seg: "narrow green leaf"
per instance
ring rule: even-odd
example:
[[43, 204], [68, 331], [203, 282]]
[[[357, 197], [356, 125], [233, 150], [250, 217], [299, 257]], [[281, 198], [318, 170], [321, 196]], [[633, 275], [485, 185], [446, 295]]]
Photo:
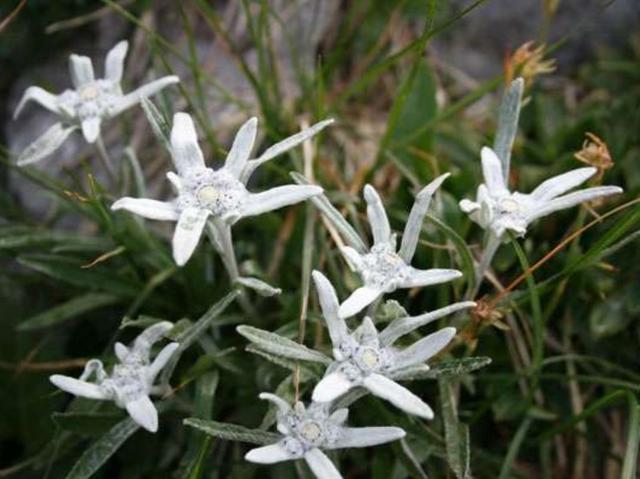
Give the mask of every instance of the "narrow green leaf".
[[463, 275], [467, 282], [467, 291], [473, 290], [475, 286], [475, 276], [474, 261], [471, 252], [464, 239], [455, 231], [453, 229], [437, 218], [428, 213], [425, 218], [443, 232], [443, 233], [453, 244], [459, 256], [461, 264], [461, 268]]
[[511, 469], [514, 461], [531, 424], [532, 418], [528, 416], [523, 419], [516, 433], [511, 441], [510, 445], [501, 468], [499, 479], [509, 479], [511, 477]]
[[86, 479], [92, 476], [122, 445], [122, 444], [141, 427], [131, 419], [128, 418], [121, 421], [114, 426], [104, 435], [85, 450], [66, 477], [66, 479]]
[[[533, 348], [533, 356], [531, 366], [536, 376], [539, 372], [543, 358], [544, 350], [544, 323], [538, 289], [537, 291], [533, 274], [529, 274], [526, 279], [529, 292], [532, 309], [534, 341]], [[510, 236], [512, 244], [515, 250], [523, 272], [529, 271], [530, 266], [526, 255], [517, 241], [513, 236]]]
[[197, 418], [186, 418], [183, 422], [184, 425], [193, 427], [207, 434], [217, 438], [233, 441], [244, 442], [259, 445], [264, 445], [274, 443], [280, 440], [282, 436], [278, 434], [257, 429], [251, 429], [238, 425], [205, 420]]
[[212, 322], [234, 301], [239, 294], [239, 291], [232, 291], [216, 303], [201, 317], [190, 328], [183, 330], [183, 332], [174, 337], [174, 341], [178, 342], [179, 346], [174, 353], [162, 373], [161, 378], [161, 383], [168, 384], [171, 375], [182, 354], [200, 337], [200, 335], [210, 327]]
[[82, 314], [105, 306], [114, 304], [120, 301], [120, 297], [109, 294], [101, 293], [88, 293], [84, 295], [76, 297], [66, 302], [53, 307], [45, 312], [38, 314], [27, 319], [19, 324], [16, 329], [19, 331], [31, 331], [45, 328], [60, 324], [66, 321], [74, 318]]
[[85, 263], [76, 258], [43, 254], [27, 255], [18, 258], [18, 263], [58, 280], [61, 280], [79, 287], [97, 289], [112, 293], [119, 296], [128, 297], [135, 295], [138, 289], [138, 285], [122, 276], [101, 268], [82, 268]]
[[303, 345], [274, 333], [245, 325], [236, 327], [238, 333], [257, 345], [260, 349], [278, 356], [296, 360], [315, 362], [326, 364], [331, 364], [331, 359], [326, 356]]
[[640, 407], [635, 397], [630, 394], [629, 397], [629, 405], [630, 409], [629, 413], [628, 424], [627, 445], [624, 457], [621, 479], [633, 479], [637, 478], [636, 472], [638, 452], [640, 445]]

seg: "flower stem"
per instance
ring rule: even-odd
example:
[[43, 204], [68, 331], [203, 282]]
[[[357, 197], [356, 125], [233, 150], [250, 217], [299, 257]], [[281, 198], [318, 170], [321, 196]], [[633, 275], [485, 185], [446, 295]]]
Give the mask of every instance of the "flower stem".
[[105, 146], [101, 135], [99, 135], [95, 143], [97, 151], [103, 167], [107, 174], [109, 181], [114, 187], [116, 183], [116, 178], [114, 166], [110, 156]]
[[475, 283], [473, 288], [467, 292], [465, 300], [472, 300], [477, 294], [483, 281], [485, 275], [488, 270], [501, 242], [499, 238], [492, 233], [489, 233], [488, 237], [485, 242], [485, 244], [479, 264], [475, 267]]
[[[219, 223], [214, 220], [207, 222], [206, 232], [209, 239], [221, 258], [230, 278], [231, 284], [236, 285], [237, 280], [240, 276], [232, 240], [231, 229], [229, 225]], [[249, 301], [244, 291], [238, 296], [238, 301], [246, 314], [253, 316], [257, 314], [255, 310]]]

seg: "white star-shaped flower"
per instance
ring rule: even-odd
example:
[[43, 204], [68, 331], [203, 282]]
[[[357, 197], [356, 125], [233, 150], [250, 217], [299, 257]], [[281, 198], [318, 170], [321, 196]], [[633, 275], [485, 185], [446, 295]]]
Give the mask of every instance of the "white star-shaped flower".
[[36, 86], [27, 88], [14, 113], [14, 118], [19, 115], [26, 103], [33, 100], [59, 116], [61, 121], [53, 125], [50, 129], [23, 152], [18, 159], [18, 164], [22, 165], [37, 162], [53, 152], [76, 128], [80, 128], [87, 143], [93, 143], [99, 138], [101, 122], [112, 118], [169, 85], [179, 82], [178, 76], [167, 76], [149, 83], [127, 94], [123, 94], [120, 83], [123, 75], [124, 60], [128, 49], [128, 41], [121, 41], [107, 53], [105, 64], [104, 78], [96, 79], [91, 59], [89, 57], [72, 54], [70, 58], [70, 73], [74, 89], [67, 89], [62, 94], [56, 95]]
[[598, 169], [591, 167], [579, 168], [551, 178], [543, 182], [529, 194], [508, 191], [501, 161], [491, 148], [483, 147], [481, 151], [482, 167], [484, 183], [478, 187], [476, 202], [464, 198], [459, 204], [461, 209], [483, 228], [488, 229], [498, 238], [504, 238], [507, 231], [511, 231], [517, 236], [524, 236], [530, 223], [554, 212], [600, 197], [622, 193], [622, 188], [615, 186], [604, 186], [592, 187], [566, 194], [565, 193], [584, 182], [596, 173]]
[[113, 210], [124, 209], [144, 217], [157, 220], [177, 221], [173, 242], [173, 255], [177, 264], [181, 266], [187, 262], [198, 244], [208, 218], [229, 225], [245, 217], [254, 216], [305, 200], [323, 192], [321, 186], [289, 185], [276, 187], [260, 193], [252, 193], [247, 190], [246, 184], [254, 170], [261, 164], [294, 147], [317, 133], [334, 120], [327, 120], [318, 123], [270, 147], [257, 159], [249, 160], [256, 136], [257, 118], [251, 118], [239, 130], [223, 166], [216, 170], [207, 167], [197, 140], [197, 134], [191, 117], [184, 113], [175, 113], [171, 137], [172, 158], [178, 174], [170, 172], [166, 175], [177, 191], [177, 200], [169, 202], [125, 197], [118, 200], [111, 206]]
[[382, 332], [378, 333], [370, 317], [365, 317], [360, 327], [350, 333], [343, 317], [339, 313], [339, 302], [334, 288], [325, 276], [318, 271], [314, 271], [313, 276], [324, 318], [327, 324], [333, 348], [334, 362], [328, 367], [324, 377], [315, 387], [312, 397], [317, 402], [330, 402], [354, 388], [359, 386], [408, 413], [428, 419], [433, 419], [433, 411], [424, 401], [394, 380], [413, 369], [428, 370], [428, 366], [424, 363], [439, 352], [452, 340], [456, 333], [456, 328], [448, 327], [427, 336], [404, 349], [394, 348], [393, 344], [396, 340], [422, 326], [451, 313], [476, 306], [472, 301], [459, 302], [437, 310], [417, 316], [400, 318], [390, 323]]
[[[111, 374], [107, 375], [100, 360], [94, 359], [87, 362], [84, 372], [78, 379], [62, 375], [52, 375], [49, 380], [59, 388], [74, 395], [91, 399], [114, 401], [118, 407], [126, 409], [132, 419], [142, 427], [151, 432], [156, 432], [158, 428], [158, 412], [149, 397], [152, 394], [162, 394], [166, 392], [159, 386], [154, 386], [155, 379], [167, 363], [179, 345], [175, 342], [167, 344], [157, 355], [153, 361], [150, 360], [150, 354], [153, 344], [160, 340], [164, 334], [173, 327], [172, 323], [165, 321], [154, 324], [143, 331], [134, 341], [132, 346], [128, 347], [119, 342], [115, 344], [115, 352], [119, 362], [113, 368]], [[95, 382], [88, 381], [95, 372]]]
[[435, 179], [418, 193], [406, 224], [400, 249], [396, 251], [396, 235], [392, 234], [388, 218], [379, 195], [372, 186], [366, 185], [364, 189], [364, 197], [367, 204], [367, 213], [373, 236], [373, 245], [368, 252], [360, 252], [349, 246], [343, 247], [342, 251], [353, 268], [360, 274], [364, 285], [353, 292], [340, 307], [340, 317], [347, 317], [355, 315], [384, 294], [392, 292], [399, 288], [408, 288], [421, 287], [450, 281], [463, 276], [460, 271], [452, 269], [436, 269], [422, 270], [413, 268], [410, 264], [415, 253], [423, 221], [434, 193], [449, 174], [447, 173]]
[[307, 409], [300, 401], [293, 408], [281, 398], [273, 394], [261, 393], [260, 398], [273, 402], [278, 408], [277, 429], [284, 437], [276, 443], [250, 450], [245, 456], [246, 461], [263, 464], [271, 464], [291, 460], [304, 459], [318, 479], [341, 479], [341, 475], [335, 466], [322, 450], [375, 446], [405, 437], [405, 431], [397, 427], [361, 427], [353, 428], [343, 426], [348, 417], [348, 408], [339, 409], [331, 413], [327, 404], [311, 403]]

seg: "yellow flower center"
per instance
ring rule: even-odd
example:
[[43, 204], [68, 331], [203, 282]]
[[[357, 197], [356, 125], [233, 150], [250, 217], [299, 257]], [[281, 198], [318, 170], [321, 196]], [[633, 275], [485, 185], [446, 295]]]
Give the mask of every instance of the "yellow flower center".
[[370, 348], [368, 348], [363, 351], [361, 358], [363, 364], [369, 368], [375, 368], [379, 363], [380, 358], [379, 357], [378, 352]]
[[197, 193], [197, 197], [200, 202], [204, 204], [209, 204], [214, 202], [218, 199], [220, 194], [218, 190], [214, 187], [210, 185], [206, 185], [199, 189]]
[[317, 423], [313, 422], [308, 422], [303, 425], [301, 429], [301, 433], [305, 439], [311, 441], [315, 441], [320, 437], [321, 433], [321, 428]]
[[84, 100], [91, 100], [95, 99], [98, 95], [98, 90], [95, 86], [91, 85], [87, 85], [80, 90], [80, 97]]
[[519, 210], [520, 206], [517, 201], [513, 200], [514, 199], [506, 198], [508, 199], [503, 199], [500, 204], [503, 211], [507, 213], [513, 213]]

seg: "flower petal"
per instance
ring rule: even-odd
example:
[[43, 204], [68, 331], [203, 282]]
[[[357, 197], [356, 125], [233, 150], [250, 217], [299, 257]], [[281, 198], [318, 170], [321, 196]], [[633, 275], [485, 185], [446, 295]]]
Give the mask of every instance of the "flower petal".
[[476, 303], [472, 301], [464, 301], [449, 305], [445, 307], [414, 317], [406, 317], [397, 319], [390, 323], [378, 336], [380, 342], [384, 345], [390, 345], [401, 337], [413, 331], [418, 328], [430, 323], [445, 316], [464, 309], [475, 307]]
[[482, 172], [483, 171], [484, 182], [487, 186], [490, 193], [494, 196], [508, 191], [504, 179], [501, 161], [492, 149], [486, 146], [481, 149]]
[[171, 132], [171, 145], [173, 152], [173, 158], [177, 171], [180, 176], [187, 176], [190, 171], [196, 169], [205, 168], [205, 164], [203, 154], [199, 146], [196, 130], [191, 116], [185, 113], [175, 113], [173, 120], [173, 126]]
[[349, 391], [352, 388], [356, 385], [340, 371], [336, 371], [326, 375], [318, 382], [313, 391], [312, 396], [313, 401], [324, 403], [332, 401]]
[[240, 178], [243, 170], [246, 165], [251, 153], [255, 141], [257, 130], [257, 118], [253, 117], [243, 124], [236, 134], [234, 141], [225, 161], [225, 167], [235, 178]]
[[388, 218], [380, 197], [377, 192], [372, 186], [367, 184], [364, 188], [364, 197], [367, 204], [367, 213], [373, 236], [374, 244], [388, 243], [391, 239], [391, 231]]
[[267, 400], [274, 404], [278, 409], [280, 413], [285, 414], [289, 413], [292, 409], [289, 403], [288, 403], [277, 395], [270, 393], [263, 393], [265, 392], [259, 394], [259, 398], [263, 400]]
[[304, 457], [309, 467], [315, 476], [319, 479], [342, 479], [342, 476], [328, 457], [318, 448], [313, 448], [305, 453]]
[[380, 297], [383, 293], [381, 290], [365, 286], [358, 288], [339, 306], [339, 316], [342, 318], [346, 318], [357, 314]]
[[147, 372], [147, 377], [150, 384], [152, 384], [159, 373], [166, 365], [173, 355], [178, 348], [180, 343], [175, 342], [171, 342], [164, 347], [157, 355], [153, 361], [148, 367]]
[[346, 323], [339, 315], [338, 311], [340, 305], [334, 288], [327, 278], [320, 272], [315, 269], [312, 273], [324, 319], [327, 325], [332, 344], [337, 348], [348, 335], [348, 331]]
[[58, 105], [58, 96], [50, 93], [40, 87], [32, 86], [27, 88], [24, 93], [15, 110], [13, 117], [15, 119], [20, 113], [27, 102], [34, 101], [50, 111], [57, 114], [63, 114]]
[[532, 191], [530, 195], [535, 201], [545, 201], [550, 200], [570, 190], [579, 185], [594, 175], [598, 170], [593, 167], [585, 167], [572, 170], [563, 174], [555, 176], [545, 181]]
[[273, 188], [263, 192], [257, 193], [250, 193], [242, 206], [240, 210], [240, 217], [244, 217], [257, 215], [274, 210], [303, 201], [313, 196], [319, 195], [324, 191], [320, 186], [302, 185], [286, 185]]
[[362, 255], [358, 251], [353, 248], [349, 246], [345, 246], [340, 248], [341, 251], [348, 261], [349, 268], [355, 271], [361, 271], [363, 266], [363, 262]]
[[410, 273], [406, 279], [400, 283], [399, 287], [404, 288], [422, 287], [437, 284], [454, 280], [461, 277], [462, 273], [460, 271], [453, 269], [439, 269], [437, 268], [425, 270], [421, 270], [410, 267]]
[[179, 212], [173, 203], [141, 198], [123, 197], [112, 204], [111, 209], [116, 210], [124, 209], [145, 218], [156, 220], [177, 221], [179, 217]]
[[119, 85], [123, 75], [124, 61], [127, 54], [128, 46], [128, 41], [120, 41], [108, 52], [105, 61], [105, 78]]
[[246, 461], [262, 464], [271, 464], [291, 460], [297, 458], [291, 454], [279, 442], [277, 443], [252, 449], [246, 453], [244, 457]]
[[61, 146], [71, 133], [75, 131], [78, 127], [77, 125], [65, 126], [60, 123], [55, 123], [44, 133], [22, 151], [18, 157], [17, 162], [18, 166], [23, 166], [35, 163], [45, 158], [53, 153]]
[[210, 211], [197, 208], [187, 208], [181, 212], [174, 234], [172, 243], [174, 260], [178, 266], [183, 266], [189, 259], [192, 255], [199, 242]]
[[73, 54], [70, 57], [70, 64], [69, 64], [72, 83], [76, 89], [86, 84], [94, 81], [95, 79], [92, 63], [90, 57]]
[[101, 400], [110, 399], [101, 389], [98, 385], [67, 376], [55, 374], [49, 378], [52, 383], [60, 389], [76, 396]]
[[119, 97], [109, 111], [109, 115], [113, 117], [139, 103], [142, 98], [148, 98], [168, 86], [179, 82], [181, 80], [176, 76], [166, 76], [142, 86], [131, 92]]
[[359, 427], [355, 428], [345, 427], [340, 430], [340, 435], [337, 440], [330, 445], [327, 449], [355, 448], [362, 447], [368, 447], [386, 443], [403, 438], [406, 434], [404, 430], [398, 427]]
[[83, 135], [85, 139], [88, 143], [92, 144], [99, 138], [100, 132], [101, 118], [97, 116], [93, 116], [95, 117], [90, 117], [82, 121], [81, 126]]
[[434, 415], [432, 409], [423, 401], [409, 390], [392, 380], [379, 374], [372, 374], [364, 379], [363, 386], [368, 389], [371, 393], [381, 398], [386, 400], [398, 408], [410, 414], [429, 419], [433, 419]]
[[256, 159], [248, 162], [242, 172], [240, 178], [242, 182], [246, 183], [255, 169], [265, 162], [270, 160], [295, 147], [304, 141], [318, 133], [327, 126], [333, 123], [334, 119], [328, 119], [317, 123], [275, 144], [268, 148]]
[[422, 227], [422, 223], [430, 205], [431, 200], [434, 194], [450, 173], [446, 173], [434, 179], [417, 194], [404, 230], [402, 241], [398, 254], [408, 264], [414, 256]]
[[581, 203], [605, 196], [622, 193], [623, 189], [616, 186], [601, 186], [599, 187], [594, 187], [581, 190], [562, 196], [555, 198], [528, 211], [526, 218], [527, 222], [535, 221], [534, 220], [560, 210], [572, 207]]
[[409, 347], [397, 353], [394, 358], [392, 369], [396, 370], [423, 363], [438, 353], [449, 344], [456, 334], [456, 329], [452, 327], [446, 327], [421, 339]]
[[465, 213], [469, 214], [474, 212], [480, 209], [481, 205], [479, 203], [466, 199], [464, 199], [459, 202], [459, 206], [461, 210]]
[[158, 430], [158, 413], [153, 403], [148, 396], [144, 395], [132, 401], [128, 401], [125, 405], [125, 408], [133, 420], [142, 427], [148, 431], [154, 433]]

